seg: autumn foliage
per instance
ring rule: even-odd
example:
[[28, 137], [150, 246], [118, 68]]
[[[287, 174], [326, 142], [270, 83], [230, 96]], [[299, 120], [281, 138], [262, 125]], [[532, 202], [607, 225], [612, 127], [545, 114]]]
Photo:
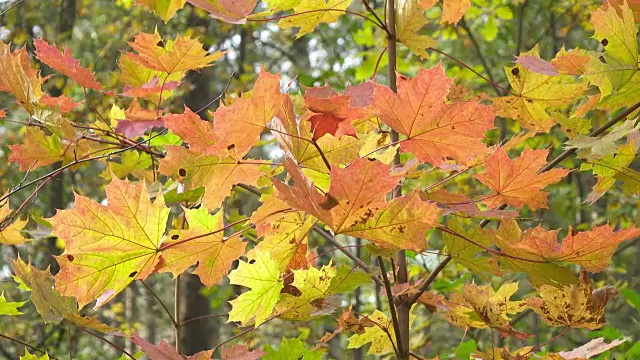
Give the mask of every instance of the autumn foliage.
[[[170, 343], [151, 344], [135, 331], [122, 331], [99, 322], [101, 309], [132, 283], [164, 273], [177, 277], [192, 271], [207, 288], [231, 283], [243, 290], [229, 299], [227, 322], [256, 329], [277, 318], [295, 323], [330, 317], [335, 329], [308, 347], [296, 339], [285, 339], [278, 349], [240, 340], [193, 355], [187, 359], [321, 358], [328, 343], [346, 333], [348, 350], [368, 346], [368, 354], [406, 359], [422, 350], [420, 342], [402, 335], [436, 315], [462, 330], [489, 329], [522, 345], [517, 349], [483, 349], [476, 358], [497, 359], [582, 359], [598, 353], [578, 349], [563, 353], [545, 353], [541, 346], [526, 346], [529, 335], [511, 321], [525, 311], [534, 311], [544, 323], [555, 327], [597, 329], [604, 325], [606, 304], [619, 293], [614, 287], [592, 282], [590, 275], [604, 271], [621, 243], [640, 237], [640, 228], [603, 223], [587, 228], [552, 229], [521, 220], [549, 209], [549, 189], [579, 171], [592, 172], [598, 180], [587, 200], [594, 202], [621, 180], [630, 194], [637, 194], [637, 173], [630, 168], [638, 148], [637, 110], [640, 106], [636, 2], [616, 1], [590, 10], [594, 41], [601, 50], [563, 49], [552, 59], [541, 59], [538, 47], [522, 53], [504, 70], [510, 87], [496, 89], [500, 95], [473, 94], [457, 86], [441, 62], [410, 75], [397, 74], [391, 58], [389, 75], [335, 90], [326, 85], [303, 88], [263, 69], [246, 93], [223, 95], [215, 111], [187, 108], [176, 95], [188, 72], [216, 65], [226, 52], [205, 50], [199, 40], [186, 35], [164, 38], [157, 32], [135, 34], [119, 58], [117, 80], [101, 81], [68, 50], [42, 39], [35, 39], [33, 57], [24, 49], [0, 42], [0, 91], [10, 94], [15, 103], [4, 104], [0, 119], [27, 113], [20, 142], [10, 146], [9, 162], [27, 175], [25, 182], [2, 190], [0, 243], [4, 246], [24, 246], [30, 242], [28, 206], [8, 202], [15, 194], [38, 190], [61, 172], [74, 172], [95, 161], [104, 165], [105, 198], [92, 198], [77, 192], [69, 207], [46, 219], [38, 219], [63, 246], [64, 252], [54, 258], [60, 269], [56, 274], [31, 266], [29, 258], [17, 257], [10, 263], [15, 278], [45, 322], [66, 322], [97, 332], [129, 338], [151, 359], [184, 359]], [[396, 29], [380, 19], [385, 10], [362, 6], [365, 1], [329, 0], [268, 1], [258, 6], [257, 1], [153, 0], [136, 1], [167, 22], [184, 6], [196, 6], [215, 19], [239, 26], [251, 21], [272, 21], [282, 29], [297, 28], [299, 38], [355, 12], [373, 21], [395, 50], [396, 40], [421, 58], [438, 57], [438, 42], [421, 31], [430, 20], [423, 15], [434, 6], [442, 6], [441, 26], [455, 27], [472, 3], [468, 1], [389, 1]], [[53, 98], [42, 90], [49, 79], [40, 73], [45, 65], [80, 88], [84, 94], [95, 92], [112, 105], [110, 113], [83, 118], [72, 115], [83, 100], [62, 95]], [[375, 311], [356, 313], [340, 299], [355, 289], [377, 283], [385, 306]], [[446, 266], [457, 266], [479, 277], [452, 291], [431, 289], [434, 280]], [[251, 215], [232, 212], [228, 200], [240, 194], [252, 196], [261, 204]], [[436, 267], [407, 271], [406, 256], [436, 251]], [[352, 237], [364, 240], [375, 261], [362, 262], [350, 246]], [[564, 150], [528, 140], [537, 135], [564, 137]], [[523, 131], [507, 140], [494, 137], [505, 120]], [[320, 262], [319, 242], [347, 255]], [[0, 314], [15, 315], [22, 302], [8, 302], [0, 296]], [[608, 120], [593, 126], [584, 114], [598, 109]], [[56, 162], [61, 166], [38, 179], [27, 174]], [[597, 343], [600, 353], [619, 343]]]

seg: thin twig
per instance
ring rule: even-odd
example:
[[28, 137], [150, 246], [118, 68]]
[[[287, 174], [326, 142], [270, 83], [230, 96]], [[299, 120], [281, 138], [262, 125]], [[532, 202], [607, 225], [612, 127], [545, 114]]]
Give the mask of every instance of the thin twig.
[[376, 284], [382, 287], [384, 284], [382, 280], [376, 276], [372, 269], [350, 251], [346, 249], [330, 234], [320, 227], [316, 225], [313, 229], [315, 231], [323, 237], [327, 241], [333, 245], [337, 248], [350, 259], [359, 267], [363, 269], [367, 274], [369, 274]]
[[[6, 335], [0, 333], [0, 338], [3, 338], [20, 344], [31, 349], [39, 352], [44, 354], [48, 354], [48, 352], [47, 351], [37, 347], [31, 345], [18, 339], [16, 339]], [[49, 358], [59, 360], [58, 358], [49, 354]]]
[[447, 255], [429, 275], [420, 285], [417, 293], [413, 294], [407, 301], [409, 306], [413, 305], [429, 287], [434, 280], [437, 276], [446, 266], [452, 259], [452, 255]]
[[11, 5], [4, 11], [1, 14], [0, 12], [0, 16], [2, 16], [4, 15], [12, 9], [23, 2], [23, 0], [20, 0]]
[[80, 328], [81, 330], [105, 342], [126, 355], [130, 358], [135, 360], [136, 359], [133, 355], [128, 352], [123, 348], [116, 344], [103, 337], [96, 334], [81, 327]]
[[[6, 194], [0, 198], [0, 202], [6, 199], [25, 188], [30, 186], [41, 181], [50, 177], [55, 177], [61, 172], [73, 166], [83, 163], [110, 157], [111, 156], [136, 148], [140, 144], [147, 141], [142, 141], [135, 144], [127, 147], [110, 152], [109, 153], [97, 156], [77, 159], [61, 167], [38, 178], [33, 180], [13, 189]], [[165, 133], [168, 129], [164, 129], [159, 132], [151, 137], [149, 140]]]
[[378, 17], [378, 16], [370, 5], [367, 0], [361, 0], [361, 2], [367, 11], [372, 15], [373, 15], [378, 22], [381, 28], [389, 35], [389, 31], [385, 24], [385, 22]]
[[388, 302], [391, 315], [392, 319], [392, 324], [394, 328], [395, 336], [398, 349], [403, 349], [402, 343], [402, 339], [400, 329], [400, 323], [399, 323], [395, 305], [394, 297], [392, 292], [391, 287], [384, 264], [384, 260], [381, 256], [377, 256], [377, 261], [381, 271]]
[[481, 48], [477, 40], [471, 31], [463, 15], [460, 23], [461, 27], [465, 30], [474, 47], [476, 53], [483, 67], [486, 74], [490, 81], [491, 86], [492, 85], [498, 96], [503, 95], [502, 92], [503, 89], [494, 85], [497, 84], [494, 78], [487, 60], [482, 52]]
[[148, 284], [146, 284], [144, 280], [140, 279], [139, 280], [143, 285], [158, 302], [167, 314], [169, 317], [173, 325], [175, 326], [179, 325], [178, 324], [171, 312], [164, 303], [159, 297], [151, 288]]

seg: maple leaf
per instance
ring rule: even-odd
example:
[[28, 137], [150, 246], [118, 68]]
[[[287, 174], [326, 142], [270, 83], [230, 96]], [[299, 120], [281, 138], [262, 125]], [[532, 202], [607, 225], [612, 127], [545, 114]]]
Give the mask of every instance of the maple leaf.
[[313, 215], [332, 228], [335, 233], [351, 234], [371, 240], [379, 246], [395, 248], [404, 247], [417, 250], [425, 248], [424, 232], [438, 223], [440, 211], [436, 205], [420, 201], [413, 195], [396, 198], [387, 204], [385, 197], [403, 175], [390, 173], [390, 167], [381, 163], [360, 158], [344, 169], [331, 167], [331, 184], [327, 194], [322, 195], [291, 160], [285, 158], [283, 165], [293, 180], [295, 185], [291, 188], [274, 178], [273, 182], [279, 192], [279, 197], [290, 206]]
[[309, 141], [313, 136], [311, 124], [309, 121], [298, 121], [293, 109], [293, 104], [289, 96], [283, 103], [282, 107], [270, 125], [274, 137], [287, 157], [295, 159], [299, 165], [306, 169], [324, 173], [327, 169], [318, 147], [329, 163], [337, 165], [347, 165], [359, 157], [363, 142], [373, 137], [369, 135], [360, 135], [356, 138], [351, 136], [335, 137], [329, 134], [321, 137], [316, 141], [318, 149]]
[[235, 299], [230, 301], [232, 308], [229, 312], [229, 317], [228, 322], [237, 321], [246, 326], [251, 320], [255, 318], [255, 328], [263, 323], [269, 318], [275, 307], [280, 297], [280, 292], [284, 286], [284, 282], [281, 277], [278, 265], [271, 257], [269, 253], [261, 252], [254, 252], [251, 260], [247, 262], [240, 261], [238, 267], [229, 274], [229, 280], [231, 284], [244, 286], [251, 289], [243, 293]]
[[45, 353], [43, 356], [39, 357], [30, 353], [29, 352], [26, 348], [25, 350], [25, 354], [20, 357], [20, 360], [50, 360], [50, 358], [47, 351]]
[[122, 153], [120, 159], [120, 163], [116, 162], [109, 162], [108, 167], [101, 175], [107, 180], [111, 180], [112, 174], [121, 179], [125, 179], [128, 175], [132, 175], [142, 180], [148, 181], [149, 183], [153, 183], [153, 171], [149, 169], [153, 166], [153, 161], [151, 157], [148, 153], [135, 151], [127, 151]]
[[53, 234], [65, 242], [65, 252], [56, 258], [61, 267], [60, 272], [56, 277], [56, 288], [64, 295], [74, 296], [81, 307], [103, 295], [108, 294], [100, 305], [112, 298], [136, 279], [144, 279], [151, 274], [160, 258], [159, 248], [162, 241], [170, 209], [165, 207], [163, 198], [159, 195], [152, 204], [144, 183], [134, 185], [127, 181], [122, 181], [114, 177], [111, 183], [105, 187], [107, 195], [108, 206], [104, 206], [83, 196], [75, 194], [75, 203], [72, 209], [60, 211], [50, 219], [53, 230]]
[[[360, 334], [357, 333], [348, 338], [348, 343], [347, 348], [351, 349], [359, 348], [371, 342], [371, 345], [367, 353], [369, 355], [384, 355], [394, 351], [394, 346], [390, 339], [395, 339], [395, 331], [391, 320], [387, 318], [385, 314], [378, 310], [376, 310], [370, 315], [365, 317], [374, 324], [373, 326], [365, 327], [363, 332]], [[414, 307], [412, 307], [409, 317], [410, 327], [415, 319], [413, 312]]]
[[246, 21], [246, 17], [253, 11], [257, 4], [257, 0], [186, 0], [191, 4], [204, 10], [209, 13], [211, 17], [233, 24], [244, 24]]
[[280, 200], [274, 195], [264, 195], [261, 198], [263, 205], [252, 215], [251, 222], [255, 224], [257, 232], [262, 239], [247, 255], [251, 258], [253, 253], [257, 251], [269, 253], [271, 257], [278, 265], [281, 271], [288, 269], [290, 264], [294, 259], [299, 248], [307, 249], [307, 238], [309, 233], [316, 222], [313, 218], [300, 211], [282, 213], [290, 207]]
[[396, 36], [398, 40], [416, 54], [422, 58], [430, 57], [426, 50], [431, 47], [435, 46], [437, 42], [431, 38], [425, 35], [420, 35], [419, 32], [428, 22], [424, 15], [424, 8], [419, 4], [419, 0], [400, 0], [396, 2]]
[[4, 291], [0, 293], [0, 315], [19, 315], [23, 313], [18, 310], [18, 308], [23, 306], [26, 302], [8, 302], [5, 297], [4, 295]]
[[380, 246], [393, 249], [401, 248], [410, 249], [426, 249], [426, 243], [423, 239], [427, 230], [436, 226], [443, 210], [433, 203], [424, 202], [420, 198], [419, 193], [414, 192], [408, 195], [392, 199], [385, 207], [372, 215], [366, 213], [361, 220], [357, 220], [341, 232], [344, 234], [368, 239]]
[[566, 326], [576, 328], [586, 328], [592, 330], [602, 327], [606, 322], [604, 310], [606, 304], [619, 293], [614, 287], [605, 287], [595, 290], [591, 281], [585, 273], [581, 273], [580, 282], [576, 284], [559, 288], [549, 285], [543, 285], [538, 290], [541, 298], [531, 297], [526, 300], [528, 306], [542, 317], [545, 322], [552, 326]]
[[446, 77], [441, 64], [429, 70], [421, 69], [416, 77], [410, 79], [399, 77], [397, 94], [387, 87], [375, 84], [374, 101], [373, 105], [383, 121], [393, 129], [408, 137], [400, 143], [401, 150], [412, 152], [420, 161], [427, 162], [437, 166], [442, 164], [447, 157], [465, 164], [471, 159], [486, 152], [486, 146], [483, 142], [484, 132], [492, 128], [495, 115], [491, 107], [474, 102], [444, 103], [453, 81]]
[[265, 352], [258, 350], [249, 350], [247, 345], [241, 345], [237, 344], [230, 348], [222, 347], [221, 354], [223, 360], [255, 360], [260, 359]]
[[96, 81], [94, 74], [89, 70], [80, 66], [80, 62], [73, 57], [67, 46], [62, 53], [55, 45], [51, 45], [42, 39], [34, 39], [34, 45], [36, 49], [36, 55], [39, 59], [50, 67], [70, 78], [83, 87], [92, 89], [102, 91], [102, 85]]
[[[496, 259], [479, 256], [486, 251], [485, 249], [471, 243], [465, 239], [444, 231], [443, 238], [449, 255], [461, 264], [470, 270], [475, 273], [485, 273], [497, 275], [501, 275], [501, 271], [497, 266]], [[492, 239], [488, 231], [479, 227], [475, 227], [468, 230], [463, 226], [462, 222], [455, 218], [448, 223], [448, 228], [454, 232], [474, 241], [488, 248], [492, 245]]]
[[6, 221], [10, 221], [9, 216], [12, 212], [9, 206], [8, 200], [1, 204], [0, 205], [0, 244], [9, 245], [18, 245], [30, 241], [21, 234], [21, 230], [24, 228], [28, 221], [19, 219], [15, 219], [12, 223], [6, 223]]
[[585, 344], [570, 351], [559, 352], [559, 355], [566, 359], [584, 358], [588, 359], [609, 350], [622, 344], [631, 339], [627, 337], [620, 339], [614, 340], [607, 344], [602, 337], [591, 340]]
[[176, 12], [184, 7], [186, 0], [136, 0], [137, 4], [144, 6], [151, 11], [155, 13], [166, 23], [171, 19]]
[[217, 154], [224, 154], [228, 152], [234, 152], [239, 157], [244, 156], [259, 138], [260, 134], [281, 108], [282, 104], [288, 96], [280, 93], [280, 74], [270, 74], [263, 70], [260, 74], [250, 94], [245, 94], [230, 106], [221, 106], [213, 113], [214, 119], [213, 125], [215, 138], [215, 144], [210, 151]]
[[211, 62], [218, 60], [225, 54], [221, 52], [217, 52], [210, 54], [203, 48], [201, 43], [197, 40], [178, 35], [175, 40], [168, 40], [164, 41], [156, 31], [152, 34], [142, 32], [135, 36], [134, 41], [128, 44], [138, 53], [127, 53], [130, 59], [152, 70], [160, 71], [168, 74], [175, 73], [180, 73], [209, 66]]
[[[199, 263], [194, 273], [198, 275], [202, 283], [208, 287], [220, 283], [224, 275], [228, 273], [234, 261], [244, 254], [246, 245], [241, 240], [239, 234], [229, 237], [224, 237], [224, 232], [219, 230], [224, 228], [223, 212], [219, 211], [212, 216], [204, 207], [197, 209], [184, 209], [189, 228], [188, 230], [175, 231], [169, 234], [172, 241], [166, 242], [163, 246], [163, 260], [157, 271], [171, 271], [175, 277], [184, 272], [194, 264]], [[193, 240], [187, 241], [184, 240], [193, 238]], [[211, 234], [205, 236], [202, 234]]]
[[516, 56], [515, 63], [520, 65], [534, 73], [542, 74], [546, 75], [555, 76], [560, 74], [558, 69], [548, 61], [539, 58], [539, 57], [527, 55], [528, 56]]
[[313, 267], [306, 269], [301, 269], [293, 270], [293, 282], [290, 284], [295, 287], [300, 292], [293, 295], [289, 294], [285, 294], [282, 300], [276, 305], [276, 312], [281, 318], [303, 320], [309, 320], [313, 317], [316, 307], [313, 303], [314, 301], [325, 298], [332, 295], [330, 288], [337, 272], [335, 267], [331, 266], [324, 266], [320, 269]]
[[604, 53], [592, 56], [588, 63], [586, 76], [592, 84], [598, 86], [603, 97], [622, 87], [638, 72], [638, 47], [636, 39], [636, 29], [632, 11], [626, 3], [618, 7], [620, 13], [606, 2], [601, 8], [592, 12], [591, 19], [594, 29], [593, 38], [599, 41], [604, 47]]
[[494, 291], [490, 285], [479, 286], [474, 284], [468, 284], [464, 286], [463, 293], [464, 299], [468, 302], [482, 322], [487, 326], [495, 329], [504, 334], [511, 335], [519, 339], [525, 339], [530, 336], [515, 329], [511, 325], [508, 315], [514, 315], [523, 311], [527, 308], [524, 301], [511, 301], [509, 300], [518, 289], [518, 282], [503, 284], [498, 291]]
[[[571, 76], [562, 75], [554, 76], [534, 72], [517, 63], [514, 67], [506, 67], [505, 71], [513, 90], [512, 95], [490, 98], [494, 106], [498, 111], [498, 115], [513, 119], [519, 122], [521, 126], [533, 131], [542, 132], [548, 132], [555, 123], [554, 119], [548, 114], [547, 110], [556, 109], [572, 103], [587, 90], [588, 84]], [[519, 57], [530, 57], [539, 58], [539, 52], [538, 47], [534, 47], [531, 51], [523, 53]]]
[[[133, 335], [130, 339], [134, 343], [140, 347], [150, 360], [185, 360], [185, 358], [177, 352], [175, 348], [163, 340], [157, 345], [152, 344], [137, 335]], [[210, 359], [213, 352], [213, 350], [206, 350], [187, 357], [186, 360], [201, 360]]]
[[[443, 0], [443, 13], [441, 19], [441, 24], [450, 23], [455, 25], [461, 20], [467, 10], [471, 7], [471, 0]], [[425, 10], [432, 8], [438, 1], [436, 0], [420, 0], [419, 3], [421, 7]]]
[[356, 137], [356, 129], [352, 126], [353, 121], [363, 118], [371, 116], [367, 110], [363, 108], [353, 106], [351, 97], [347, 95], [339, 95], [334, 91], [327, 87], [320, 88], [307, 88], [304, 98], [307, 108], [314, 114], [310, 114], [307, 120], [311, 122], [311, 131], [313, 134], [313, 139], [317, 140], [326, 134], [330, 134], [340, 138], [343, 135], [348, 135]]
[[[121, 68], [120, 81], [126, 84], [123, 90], [125, 94], [136, 95], [150, 100], [154, 103], [158, 103], [173, 96], [173, 90], [169, 90], [175, 84], [179, 84], [185, 74], [184, 72], [176, 72], [170, 73], [150, 69], [132, 58], [131, 54], [125, 53], [121, 55], [118, 66]], [[157, 93], [156, 90], [162, 90]]]
[[295, 38], [300, 38], [306, 34], [312, 32], [319, 24], [336, 22], [353, 1], [349, 0], [299, 0], [293, 7], [294, 15], [282, 19], [278, 22], [278, 26], [283, 29], [295, 27], [299, 27], [299, 30]]
[[136, 137], [144, 134], [145, 131], [154, 127], [164, 126], [164, 121], [158, 116], [158, 112], [140, 107], [141, 106], [137, 99], [134, 99], [129, 107], [125, 112], [126, 119], [118, 120], [118, 123], [114, 130], [130, 138]]
[[495, 193], [483, 201], [490, 207], [496, 207], [504, 203], [516, 207], [528, 206], [532, 211], [541, 208], [547, 208], [547, 193], [541, 190], [551, 184], [557, 183], [571, 171], [564, 169], [553, 169], [540, 174], [539, 169], [546, 164], [546, 160], [549, 150], [531, 150], [526, 148], [519, 157], [512, 160], [503, 149], [499, 148], [485, 160], [485, 172], [475, 175], [475, 177], [490, 188]]
[[43, 94], [39, 101], [40, 104], [49, 107], [57, 109], [61, 114], [64, 114], [73, 111], [76, 107], [80, 105], [80, 102], [75, 102], [70, 98], [64, 95], [59, 96], [57, 97], [53, 97], [47, 94]]
[[588, 231], [574, 233], [569, 228], [569, 233], [559, 244], [557, 240], [558, 229], [548, 231], [539, 226], [525, 231], [520, 241], [511, 247], [533, 255], [538, 259], [550, 261], [567, 261], [581, 266], [585, 269], [592, 272], [599, 272], [605, 269], [616, 249], [620, 243], [640, 236], [640, 229], [632, 228], [621, 230], [614, 232], [610, 225], [606, 224], [601, 226], [597, 226]]
[[493, 241], [500, 249], [504, 253], [511, 256], [503, 256], [499, 257], [500, 267], [513, 271], [523, 272], [527, 275], [534, 286], [540, 286], [546, 284], [551, 284], [555, 286], [559, 286], [575, 284], [578, 280], [570, 269], [551, 263], [540, 263], [540, 258], [524, 252], [516, 247], [522, 238], [522, 232], [515, 219], [511, 217], [502, 219], [499, 229], [493, 231]]
[[90, 317], [79, 314], [77, 303], [73, 297], [63, 296], [54, 289], [54, 276], [47, 270], [40, 270], [26, 263], [19, 258], [15, 259], [11, 259], [11, 266], [15, 274], [14, 279], [20, 284], [20, 288], [31, 292], [31, 301], [35, 305], [36, 309], [46, 323], [58, 323], [64, 319], [78, 326], [93, 329], [105, 333], [115, 333], [116, 329], [99, 322], [96, 317]]
[[555, 58], [551, 61], [551, 65], [561, 74], [568, 75], [575, 75], [579, 76], [584, 74], [587, 70], [586, 66], [589, 61], [589, 57], [585, 51], [581, 49], [574, 49], [567, 51], [563, 45], [561, 50], [557, 53]]
[[185, 111], [181, 114], [170, 114], [162, 118], [166, 127], [183, 140], [189, 144], [189, 149], [198, 152], [206, 152], [213, 144], [214, 132], [212, 123], [204, 120], [197, 114], [187, 107], [185, 105]]
[[33, 127], [26, 127], [25, 134], [22, 143], [15, 144], [10, 146], [11, 152], [9, 156], [9, 161], [18, 163], [20, 171], [26, 171], [30, 169], [55, 163], [63, 159], [65, 152], [60, 137], [53, 135], [47, 135], [41, 129]]
[[156, 104], [160, 103], [171, 96], [174, 90], [180, 85], [180, 81], [163, 81], [161, 84], [158, 76], [154, 76], [150, 81], [139, 86], [125, 85], [122, 95], [131, 97], [147, 99]]
[[263, 360], [285, 360], [292, 359], [315, 360], [322, 360], [323, 351], [317, 350], [311, 350], [306, 347], [304, 342], [299, 338], [283, 338], [278, 350], [273, 350], [268, 344], [265, 348], [266, 352], [263, 357]]
[[202, 201], [209, 210], [219, 208], [222, 202], [229, 194], [233, 186], [240, 183], [257, 186], [257, 181], [263, 174], [254, 162], [244, 163], [231, 157], [224, 158], [211, 155], [201, 155], [179, 146], [166, 146], [167, 156], [161, 160], [159, 169], [160, 173], [178, 179], [186, 185], [188, 189], [194, 189], [202, 186], [206, 189]]
[[0, 91], [11, 93], [29, 114], [34, 114], [36, 105], [43, 94], [41, 87], [43, 82], [39, 75], [39, 72], [33, 67], [28, 52], [23, 48], [12, 51], [10, 45], [0, 41], [0, 73], [3, 75], [0, 78]]

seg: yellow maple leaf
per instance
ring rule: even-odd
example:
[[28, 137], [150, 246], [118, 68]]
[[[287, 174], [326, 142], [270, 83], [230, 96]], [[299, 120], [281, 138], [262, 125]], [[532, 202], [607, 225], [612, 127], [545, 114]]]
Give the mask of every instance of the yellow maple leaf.
[[[524, 127], [530, 130], [541, 132], [546, 132], [557, 123], [547, 112], [546, 110], [557, 109], [572, 103], [577, 99], [587, 90], [588, 84], [572, 76], [564, 75], [548, 75], [534, 72], [517, 63], [515, 66], [505, 68], [506, 74], [512, 87], [512, 95], [491, 98], [493, 105], [498, 111], [498, 115], [516, 120]], [[531, 51], [523, 53], [520, 57], [529, 56], [539, 58], [539, 49], [535, 46]]]
[[322, 23], [331, 23], [337, 21], [340, 16], [344, 14], [345, 11], [351, 3], [351, 0], [303, 0], [293, 7], [294, 14], [288, 17], [282, 19], [278, 22], [278, 26], [283, 29], [295, 27], [300, 28], [295, 38], [299, 38], [304, 35], [313, 31], [315, 27]]
[[398, 40], [422, 58], [428, 58], [427, 48], [435, 46], [437, 42], [428, 36], [418, 34], [420, 29], [427, 24], [427, 20], [424, 15], [424, 9], [419, 5], [418, 0], [401, 0], [397, 2], [396, 36]]

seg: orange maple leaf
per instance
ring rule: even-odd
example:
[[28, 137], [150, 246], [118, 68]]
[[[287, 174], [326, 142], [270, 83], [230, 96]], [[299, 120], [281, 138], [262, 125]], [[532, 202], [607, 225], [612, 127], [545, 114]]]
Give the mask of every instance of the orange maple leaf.
[[35, 39], [34, 43], [36, 50], [36, 55], [39, 59], [50, 67], [60, 72], [75, 81], [83, 87], [102, 91], [102, 85], [96, 81], [94, 74], [89, 70], [80, 66], [80, 62], [72, 56], [68, 47], [65, 47], [64, 52], [61, 52], [55, 45], [51, 45], [41, 39]]
[[339, 137], [343, 135], [347, 135], [356, 137], [356, 130], [352, 124], [356, 120], [370, 116], [368, 111], [364, 108], [353, 106], [351, 96], [338, 94], [327, 86], [321, 87], [308, 88], [305, 93], [304, 99], [307, 107], [310, 112], [308, 119], [311, 123], [312, 127], [313, 139], [316, 140], [326, 134], [330, 134]]
[[215, 142], [212, 151], [216, 154], [223, 155], [228, 152], [236, 153], [238, 157], [244, 156], [259, 138], [260, 134], [281, 108], [288, 95], [280, 93], [280, 75], [262, 71], [259, 76], [251, 93], [245, 94], [231, 105], [219, 107], [212, 115], [214, 116]]
[[495, 152], [486, 159], [485, 172], [474, 176], [496, 193], [483, 201], [492, 208], [504, 203], [516, 207], [527, 205], [533, 210], [541, 208], [547, 208], [547, 193], [541, 190], [546, 186], [556, 183], [568, 174], [571, 170], [563, 169], [555, 169], [539, 174], [539, 169], [546, 164], [546, 160], [549, 150], [531, 150], [527, 148], [520, 156], [512, 160], [508, 156], [503, 148], [497, 148]]
[[495, 115], [492, 107], [474, 102], [461, 102], [450, 104], [444, 103], [453, 81], [446, 77], [440, 64], [429, 70], [421, 69], [415, 78], [399, 77], [397, 94], [387, 87], [375, 84], [374, 101], [373, 106], [383, 121], [399, 133], [407, 136], [407, 139], [401, 142], [401, 150], [411, 152], [421, 161], [437, 165], [443, 164], [444, 159], [451, 158], [461, 163], [467, 163], [470, 159], [486, 152], [486, 145], [482, 142], [485, 132], [493, 127]]
[[185, 72], [185, 71], [198, 69], [208, 66], [213, 61], [220, 59], [225, 54], [222, 52], [217, 52], [210, 54], [206, 51], [198, 40], [178, 35], [176, 40], [171, 40], [163, 41], [158, 33], [154, 32], [153, 34], [141, 33], [135, 36], [135, 40], [129, 44], [137, 53], [127, 53], [130, 59], [150, 69], [167, 73]]
[[538, 260], [565, 261], [580, 265], [587, 270], [593, 272], [603, 271], [606, 267], [619, 244], [630, 239], [640, 236], [640, 229], [634, 228], [625, 229], [615, 232], [610, 225], [606, 224], [583, 232], [573, 233], [569, 228], [569, 233], [559, 244], [557, 240], [558, 230], [545, 230], [540, 226], [527, 230], [523, 233], [520, 241], [512, 245], [512, 248], [534, 255]]
[[302, 173], [296, 164], [287, 159], [282, 163], [294, 182], [292, 188], [277, 180], [272, 180], [278, 190], [280, 199], [292, 207], [309, 213], [328, 225], [336, 233], [349, 234], [367, 239], [379, 246], [390, 248], [405, 248], [415, 250], [423, 250], [426, 246], [424, 235], [427, 230], [437, 224], [441, 210], [435, 204], [420, 201], [417, 192], [386, 202], [386, 197], [403, 175], [391, 173], [389, 166], [377, 161], [360, 158], [344, 169], [336, 167], [331, 168], [331, 183], [328, 193], [323, 195], [316, 188]]

